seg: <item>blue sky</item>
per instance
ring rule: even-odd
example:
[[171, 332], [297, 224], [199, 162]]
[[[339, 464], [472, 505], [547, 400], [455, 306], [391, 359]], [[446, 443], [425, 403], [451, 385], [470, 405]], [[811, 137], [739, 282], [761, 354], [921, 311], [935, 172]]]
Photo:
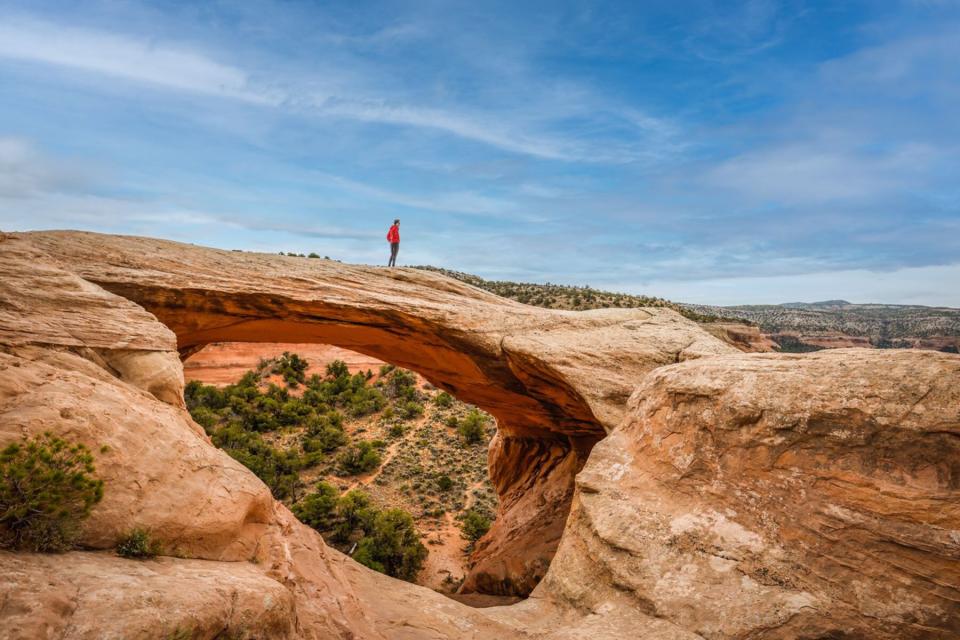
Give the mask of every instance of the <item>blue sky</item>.
[[563, 282], [718, 304], [828, 299], [960, 306], [960, 0], [671, 2], [207, 2], [0, 2], [0, 229], [74, 228], [155, 236], [227, 248], [318, 253], [351, 262], [386, 263], [385, 231], [394, 217], [402, 218], [401, 264], [434, 264], [498, 279]]

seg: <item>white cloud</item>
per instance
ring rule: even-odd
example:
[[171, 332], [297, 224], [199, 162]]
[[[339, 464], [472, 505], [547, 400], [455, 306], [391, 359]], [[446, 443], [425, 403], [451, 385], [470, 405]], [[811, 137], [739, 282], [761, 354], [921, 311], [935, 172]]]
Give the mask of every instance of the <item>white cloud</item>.
[[476, 141], [508, 151], [549, 159], [571, 159], [575, 155], [556, 141], [540, 139], [502, 129], [498, 126], [439, 109], [401, 105], [390, 105], [382, 102], [338, 99], [325, 99], [315, 105], [321, 114], [350, 118], [357, 120], [412, 126], [439, 130], [462, 138]]
[[204, 55], [186, 48], [137, 39], [107, 32], [81, 29], [28, 19], [4, 17], [0, 22], [0, 57], [24, 60], [68, 67], [156, 85], [167, 88], [220, 96], [263, 104], [277, 104], [279, 96], [266, 91], [252, 89], [249, 84], [247, 74], [240, 69], [217, 62]]
[[750, 197], [780, 204], [815, 204], [829, 201], [863, 198], [876, 198], [911, 185], [916, 180], [922, 178], [924, 170], [938, 155], [936, 151], [923, 145], [910, 144], [882, 154], [862, 152], [833, 144], [828, 140], [799, 144], [794, 144], [748, 152], [720, 164], [706, 174], [705, 181], [712, 186], [733, 190]]
[[26, 197], [34, 193], [72, 189], [85, 184], [90, 176], [90, 168], [84, 168], [48, 158], [39, 152], [27, 140], [11, 137], [0, 137], [0, 198], [13, 198]]
[[434, 211], [498, 216], [516, 213], [516, 208], [512, 202], [486, 196], [470, 191], [432, 193], [428, 195], [419, 195], [385, 189], [339, 176], [317, 172], [312, 175], [325, 183], [352, 193], [398, 206]]
[[[494, 107], [488, 110], [445, 108], [380, 96], [376, 75], [368, 77], [363, 67], [318, 71], [305, 75], [286, 69], [270, 73], [271, 84], [260, 82], [254, 72], [220, 61], [187, 45], [147, 39], [100, 30], [84, 29], [23, 17], [0, 16], [0, 57], [64, 67], [173, 90], [232, 99], [254, 104], [304, 112], [312, 115], [433, 130], [514, 153], [551, 160], [598, 162], [626, 162], [661, 156], [660, 151], [676, 152], [674, 125], [637, 110], [589, 99], [582, 105], [580, 100], [548, 100], [542, 109], [532, 103], [525, 116], [512, 107], [508, 113]], [[611, 116], [631, 124], [638, 139], [619, 143], [592, 144], [574, 135], [560, 136], [549, 133], [550, 122], [574, 115], [596, 119]], [[417, 35], [415, 27], [403, 25], [370, 35], [374, 42]], [[314, 88], [319, 84], [325, 87], [319, 94]]]
[[327, 95], [316, 98], [303, 98], [296, 87], [288, 90], [269, 89], [252, 82], [248, 73], [237, 67], [221, 63], [203, 54], [182, 46], [160, 43], [107, 32], [81, 29], [28, 19], [6, 18], [0, 21], [0, 57], [57, 65], [172, 89], [229, 98], [262, 105], [293, 107], [305, 104], [318, 115], [433, 129], [509, 151], [550, 159], [563, 159], [571, 155], [560, 143], [516, 133], [490, 123], [441, 109], [390, 103], [386, 101]]

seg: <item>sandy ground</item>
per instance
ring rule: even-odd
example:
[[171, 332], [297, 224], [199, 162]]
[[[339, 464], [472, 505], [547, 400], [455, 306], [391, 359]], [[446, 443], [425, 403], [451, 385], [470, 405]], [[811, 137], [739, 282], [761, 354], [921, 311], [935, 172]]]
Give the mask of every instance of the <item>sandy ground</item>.
[[186, 381], [198, 380], [206, 384], [224, 386], [238, 381], [244, 373], [255, 368], [261, 359], [278, 357], [285, 351], [298, 354], [308, 360], [311, 373], [322, 373], [327, 364], [338, 359], [344, 361], [352, 373], [369, 370], [377, 373], [384, 362], [359, 353], [331, 345], [315, 344], [251, 343], [215, 343], [209, 345], [189, 358], [184, 363], [184, 376]]

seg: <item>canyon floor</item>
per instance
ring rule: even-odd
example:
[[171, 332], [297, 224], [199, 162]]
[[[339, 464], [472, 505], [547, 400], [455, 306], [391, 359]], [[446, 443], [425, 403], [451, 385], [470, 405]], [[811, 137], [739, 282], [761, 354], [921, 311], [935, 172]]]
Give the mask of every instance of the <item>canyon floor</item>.
[[[487, 444], [496, 427], [493, 418], [488, 416], [487, 436], [479, 443], [469, 445], [462, 442], [455, 429], [446, 424], [450, 417], [463, 418], [470, 408], [453, 398], [449, 407], [438, 407], [435, 401], [439, 391], [420, 376], [411, 372], [423, 397], [424, 414], [411, 420], [387, 420], [381, 412], [357, 418], [347, 414], [344, 418], [344, 428], [350, 440], [387, 441], [380, 464], [373, 471], [347, 476], [337, 475], [329, 465], [302, 470], [300, 476], [305, 492], [321, 480], [329, 482], [343, 492], [353, 489], [363, 489], [379, 508], [401, 508], [413, 516], [429, 554], [414, 582], [448, 595], [454, 595], [468, 571], [471, 546], [464, 536], [458, 519], [471, 510], [493, 520], [497, 506], [497, 498], [487, 472]], [[235, 383], [266, 361], [272, 362], [285, 353], [295, 354], [307, 361], [306, 376], [321, 374], [335, 361], [344, 362], [351, 374], [368, 372], [374, 383], [387, 363], [356, 352], [331, 345], [314, 344], [240, 343], [214, 343], [184, 360], [184, 381], [222, 386]], [[294, 427], [271, 433], [268, 441], [277, 446], [288, 446], [302, 437], [303, 427]], [[459, 595], [458, 599], [486, 604], [513, 602], [515, 598], [494, 597], [482, 598]], [[448, 492], [436, 488], [437, 479], [444, 476], [451, 477], [455, 485]], [[268, 373], [262, 379], [262, 388], [271, 383], [286, 386], [282, 377]], [[390, 426], [401, 424], [403, 428], [401, 435], [392, 435]], [[292, 395], [302, 394], [304, 387], [289, 390]]]

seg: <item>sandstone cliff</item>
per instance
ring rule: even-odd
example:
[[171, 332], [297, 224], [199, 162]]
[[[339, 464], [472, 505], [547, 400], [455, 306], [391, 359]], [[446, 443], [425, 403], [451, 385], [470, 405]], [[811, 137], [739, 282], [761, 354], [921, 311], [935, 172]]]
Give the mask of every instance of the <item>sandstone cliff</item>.
[[[958, 545], [960, 356], [847, 350], [814, 355], [741, 354], [668, 309], [567, 312], [530, 308], [433, 274], [342, 265], [325, 261], [219, 251], [154, 240], [66, 232], [7, 235], [0, 247], [0, 445], [45, 430], [109, 450], [97, 458], [107, 493], [85, 526], [82, 551], [56, 556], [5, 553], [0, 556], [0, 614], [5, 637], [166, 638], [185, 631], [194, 637], [407, 638], [561, 638], [952, 637], [960, 631]], [[213, 446], [183, 408], [181, 355], [212, 341], [320, 342], [340, 345], [411, 369], [497, 416], [501, 429], [490, 450], [491, 475], [501, 496], [501, 511], [468, 586], [489, 591], [526, 592], [545, 576], [525, 603], [477, 611], [416, 586], [375, 574], [325, 546], [318, 534], [297, 522], [256, 477]], [[109, 555], [115, 536], [135, 526], [151, 528], [177, 556], [140, 564]]]

